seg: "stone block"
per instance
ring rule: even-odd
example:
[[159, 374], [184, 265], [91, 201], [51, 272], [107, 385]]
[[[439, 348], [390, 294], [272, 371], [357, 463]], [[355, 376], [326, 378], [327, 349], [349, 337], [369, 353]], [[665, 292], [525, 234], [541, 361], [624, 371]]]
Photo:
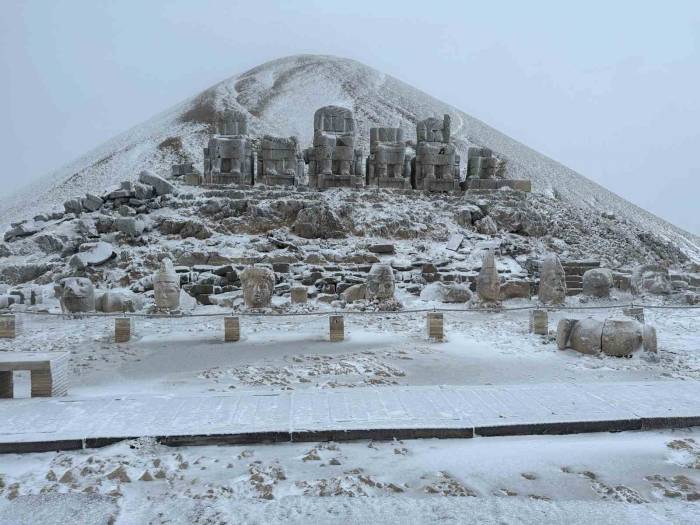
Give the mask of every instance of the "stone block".
[[234, 342], [240, 340], [240, 324], [239, 317], [229, 316], [224, 317], [224, 341], [229, 342]]
[[292, 304], [303, 304], [307, 302], [308, 298], [308, 291], [306, 287], [294, 287], [290, 289], [291, 300]]
[[332, 342], [338, 342], [344, 340], [344, 317], [341, 315], [331, 315], [329, 318], [330, 340]]
[[118, 343], [129, 342], [132, 330], [132, 319], [129, 317], [121, 317], [119, 318], [115, 318], [115, 342]]
[[529, 325], [529, 329], [530, 333], [534, 333], [540, 335], [548, 335], [548, 315], [547, 310], [542, 309], [530, 310]]
[[427, 334], [429, 339], [440, 341], [444, 341], [444, 321], [442, 313], [434, 312], [429, 312], [426, 316], [426, 320]]
[[17, 328], [16, 317], [13, 313], [9, 315], [0, 315], [0, 338], [15, 338], [17, 334]]

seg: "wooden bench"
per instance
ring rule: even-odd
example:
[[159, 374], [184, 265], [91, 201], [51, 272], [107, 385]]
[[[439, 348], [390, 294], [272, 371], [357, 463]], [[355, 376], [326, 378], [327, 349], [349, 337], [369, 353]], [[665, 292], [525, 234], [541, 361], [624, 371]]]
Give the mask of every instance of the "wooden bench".
[[31, 397], [39, 397], [63, 396], [67, 394], [68, 380], [68, 365], [70, 352], [0, 352], [0, 398], [13, 398], [14, 392], [13, 371], [30, 371], [31, 379]]

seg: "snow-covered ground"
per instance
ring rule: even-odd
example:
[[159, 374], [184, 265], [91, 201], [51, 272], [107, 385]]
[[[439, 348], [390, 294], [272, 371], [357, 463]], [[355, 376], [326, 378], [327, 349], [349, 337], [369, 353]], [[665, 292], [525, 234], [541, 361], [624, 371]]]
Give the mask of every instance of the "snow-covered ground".
[[0, 505], [0, 523], [17, 524], [49, 523], [162, 524], [257, 523], [587, 523], [697, 523], [697, 501], [700, 497], [700, 437], [695, 430], [544, 437], [512, 437], [463, 440], [421, 440], [380, 442], [280, 444], [275, 445], [167, 448], [146, 440], [126, 442], [101, 449], [76, 452], [1, 456], [0, 465]]

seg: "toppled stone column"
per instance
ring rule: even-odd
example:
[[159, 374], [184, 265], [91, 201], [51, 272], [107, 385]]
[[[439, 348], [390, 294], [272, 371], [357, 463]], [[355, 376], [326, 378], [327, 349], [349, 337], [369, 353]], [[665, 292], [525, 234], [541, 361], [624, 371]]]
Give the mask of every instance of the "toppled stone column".
[[344, 317], [341, 315], [331, 315], [329, 318], [330, 342], [339, 342], [344, 340]]
[[541, 335], [548, 335], [548, 314], [547, 310], [541, 309], [536, 310], [531, 310], [530, 312], [529, 329], [530, 333]]
[[0, 315], [0, 338], [16, 338], [16, 317], [13, 313], [9, 315]]
[[301, 286], [292, 287], [290, 291], [291, 300], [292, 304], [303, 304], [307, 303], [308, 297], [308, 288]]
[[556, 254], [549, 254], [544, 257], [540, 264], [540, 281], [538, 295], [540, 302], [544, 304], [556, 305], [564, 303], [566, 296], [566, 278], [564, 270], [558, 257]]
[[120, 318], [115, 318], [115, 343], [121, 343], [128, 342], [130, 339], [132, 328], [132, 319], [129, 317], [122, 317]]
[[235, 342], [240, 340], [240, 325], [239, 318], [234, 316], [228, 316], [224, 318], [224, 341], [229, 342]]
[[428, 338], [432, 340], [443, 341], [444, 337], [444, 325], [443, 314], [438, 312], [429, 312], [426, 317], [426, 321]]

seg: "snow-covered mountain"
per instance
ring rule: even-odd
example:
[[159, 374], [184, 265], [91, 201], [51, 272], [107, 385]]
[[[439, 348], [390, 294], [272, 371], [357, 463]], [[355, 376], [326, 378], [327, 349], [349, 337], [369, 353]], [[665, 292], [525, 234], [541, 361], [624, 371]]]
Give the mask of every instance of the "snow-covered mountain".
[[673, 242], [692, 258], [700, 259], [700, 238], [677, 227], [636, 206], [572, 170], [516, 141], [475, 118], [400, 81], [353, 60], [329, 56], [299, 55], [271, 61], [220, 83], [114, 138], [0, 203], [0, 225], [6, 226], [10, 221], [32, 217], [34, 213], [61, 205], [67, 198], [83, 195], [88, 191], [98, 193], [122, 180], [135, 178], [142, 169], [150, 169], [167, 177], [172, 163], [188, 160], [201, 167], [203, 148], [217, 115], [225, 109], [237, 109], [246, 112], [249, 118], [249, 131], [255, 135], [267, 133], [283, 136], [297, 135], [304, 146], [311, 143], [314, 111], [321, 106], [335, 104], [352, 108], [358, 120], [361, 145], [368, 151], [369, 127], [378, 125], [403, 127], [408, 138], [415, 138], [415, 124], [417, 120], [446, 113], [452, 116], [454, 137], [464, 160], [468, 145], [473, 144], [490, 147], [500, 156], [508, 159], [508, 177], [532, 179], [534, 191], [555, 197], [573, 205], [591, 209], [593, 213], [609, 212]]

